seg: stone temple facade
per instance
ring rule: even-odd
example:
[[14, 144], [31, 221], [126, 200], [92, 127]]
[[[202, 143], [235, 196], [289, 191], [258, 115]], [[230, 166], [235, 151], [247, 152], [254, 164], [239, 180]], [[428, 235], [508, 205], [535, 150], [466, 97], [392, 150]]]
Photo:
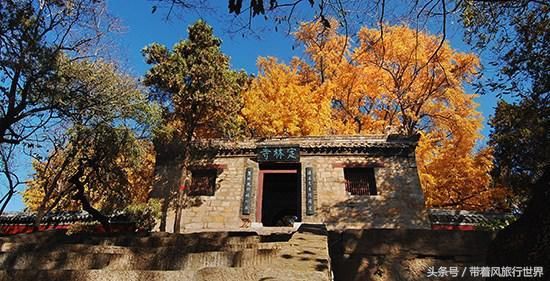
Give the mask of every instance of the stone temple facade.
[[[419, 137], [405, 137], [396, 135], [292, 137], [235, 141], [211, 140], [202, 147], [190, 166], [191, 179], [186, 186], [181, 186], [184, 205], [180, 222], [182, 231], [187, 232], [202, 230], [243, 230], [260, 226], [287, 226], [297, 222], [326, 224], [329, 229], [374, 228], [429, 228], [429, 221], [424, 205], [424, 197], [420, 185], [414, 152]], [[169, 200], [167, 195], [176, 193], [181, 170], [175, 162], [157, 166], [157, 180], [152, 195]], [[173, 204], [163, 217], [166, 231], [172, 231], [174, 223]]]

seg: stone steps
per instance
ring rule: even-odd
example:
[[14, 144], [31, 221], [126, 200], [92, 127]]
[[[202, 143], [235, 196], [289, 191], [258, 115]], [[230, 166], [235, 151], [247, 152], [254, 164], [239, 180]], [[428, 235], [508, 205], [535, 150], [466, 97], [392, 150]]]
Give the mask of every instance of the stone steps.
[[183, 234], [149, 233], [143, 234], [125, 234], [121, 236], [116, 236], [116, 234], [97, 234], [93, 236], [84, 234], [70, 235], [71, 236], [64, 235], [58, 231], [47, 231], [42, 233], [24, 234], [4, 237], [0, 237], [0, 244], [11, 243], [23, 243], [28, 244], [35, 243], [40, 244], [53, 243], [78, 244], [103, 245], [137, 247], [156, 247], [179, 246], [195, 244], [206, 244], [221, 245], [246, 242], [253, 243], [261, 242], [260, 239], [267, 239], [268, 237], [260, 237], [254, 232], [210, 232]]
[[264, 280], [275, 281], [309, 281], [313, 280], [320, 281], [328, 280], [325, 274], [321, 272], [307, 272], [294, 270], [265, 268], [230, 268], [211, 267], [193, 271], [189, 270], [177, 271], [125, 270], [116, 271], [96, 270], [0, 270], [0, 281], [27, 280], [38, 280], [61, 281], [73, 280], [84, 281], [118, 281], [122, 280], [143, 281], [159, 281], [163, 280], [194, 281], [225, 281], [229, 280], [250, 281]]
[[124, 251], [124, 253], [108, 253], [104, 252], [90, 253], [56, 251], [52, 252], [29, 252], [0, 254], [0, 269], [9, 270], [13, 269], [22, 270], [28, 269], [45, 270], [67, 270], [90, 269], [121, 270], [171, 270], [198, 269], [206, 267], [238, 267], [268, 264], [278, 255], [279, 250], [273, 249], [248, 249], [237, 251], [223, 251], [192, 253], [179, 253], [172, 251], [166, 254]]
[[12, 242], [7, 242], [0, 245], [0, 254], [7, 253], [30, 251], [35, 252], [50, 252], [57, 251], [87, 253], [111, 253], [115, 254], [136, 253], [147, 253], [168, 254], [174, 251], [181, 253], [186, 253], [212, 251], [218, 251], [222, 250], [235, 251], [245, 249], [275, 249], [280, 248], [286, 244], [286, 242], [237, 242], [230, 242], [225, 244], [219, 245], [206, 244], [202, 245], [198, 243], [189, 245], [179, 246], [147, 247], [136, 247], [118, 246], [95, 244], [49, 244]]
[[177, 280], [194, 280], [195, 271], [116, 271], [94, 270], [0, 270], [0, 281], [27, 280], [37, 280], [60, 281], [72, 280], [85, 281], [108, 281], [129, 280], [144, 281]]
[[157, 280], [305, 280], [330, 281], [330, 263], [326, 230], [317, 231], [315, 227], [310, 230], [305, 226], [294, 233], [279, 233], [262, 235], [252, 232], [212, 232], [181, 234], [151, 233], [147, 234], [123, 234], [111, 235], [85, 234], [68, 236], [62, 233], [37, 233], [29, 235], [18, 235], [10, 237], [0, 237], [0, 281], [7, 280], [140, 280], [152, 281]]

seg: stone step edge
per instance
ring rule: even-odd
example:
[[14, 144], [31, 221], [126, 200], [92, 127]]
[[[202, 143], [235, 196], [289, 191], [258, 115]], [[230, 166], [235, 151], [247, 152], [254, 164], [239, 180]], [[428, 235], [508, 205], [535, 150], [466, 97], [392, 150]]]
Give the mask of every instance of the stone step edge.
[[[175, 252], [179, 250], [182, 254], [187, 253], [198, 253], [224, 250], [255, 249], [278, 249], [289, 244], [285, 242], [272, 242], [250, 243], [233, 243], [217, 246], [213, 246], [209, 249], [210, 246], [191, 245], [152, 247], [119, 246], [115, 245], [76, 244], [64, 244], [52, 246], [44, 246], [43, 244], [35, 243], [30, 244], [26, 243], [5, 243], [0, 246], [0, 254], [7, 254], [15, 252], [21, 252], [46, 253], [58, 251], [80, 253], [84, 254], [95, 253], [110, 253], [114, 254], [121, 253], [121, 254], [138, 252], [143, 253]], [[195, 247], [199, 249], [192, 249]]]
[[92, 281], [100, 280], [104, 281], [133, 280], [137, 281], [172, 280], [187, 281], [234, 280], [248, 281], [265, 280], [287, 280], [304, 281], [308, 280], [323, 281], [329, 281], [330, 277], [321, 272], [313, 271], [302, 271], [282, 269], [260, 268], [255, 267], [245, 268], [232, 268], [206, 267], [199, 270], [160, 271], [156, 270], [124, 270], [116, 271], [92, 270], [0, 270], [0, 281], [25, 280], [34, 281], [39, 280], [62, 281], [78, 280], [79, 281]]
[[[137, 253], [130, 256], [126, 254], [107, 254], [103, 253], [83, 255], [76, 253], [50, 253], [46, 255], [37, 256], [32, 253], [27, 253], [24, 255], [10, 255], [0, 256], [0, 270], [29, 270], [33, 268], [37, 270], [76, 270], [80, 269], [125, 270], [185, 270], [189, 265], [201, 266], [200, 268], [211, 266], [221, 266], [228, 267], [237, 262], [236, 266], [252, 266], [262, 264], [269, 265], [273, 259], [279, 258], [280, 253], [280, 249], [270, 250], [245, 249], [236, 251], [219, 251], [199, 253], [188, 253], [176, 256], [168, 256], [169, 260], [162, 262], [156, 262], [161, 255], [153, 254], [141, 254]], [[224, 264], [216, 265], [207, 265], [212, 262], [218, 262]], [[257, 259], [249, 260], [251, 256], [257, 257]], [[89, 267], [89, 264], [95, 264], [96, 267]]]

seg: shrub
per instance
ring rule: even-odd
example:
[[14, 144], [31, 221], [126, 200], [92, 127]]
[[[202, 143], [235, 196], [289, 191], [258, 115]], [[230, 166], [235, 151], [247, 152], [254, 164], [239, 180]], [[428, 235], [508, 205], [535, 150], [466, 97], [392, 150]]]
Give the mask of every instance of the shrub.
[[71, 235], [85, 233], [92, 233], [96, 232], [97, 225], [96, 223], [78, 222], [70, 225], [67, 229], [66, 235]]
[[506, 216], [508, 217], [492, 220], [487, 222], [483, 222], [479, 224], [476, 228], [477, 230], [492, 231], [496, 231], [501, 230], [505, 228], [518, 219], [517, 218], [516, 216]]
[[133, 223], [134, 221], [137, 231], [146, 231], [148, 232], [152, 230], [156, 224], [156, 220], [160, 219], [161, 211], [161, 204], [159, 200], [155, 199], [151, 199], [146, 203], [138, 203], [132, 204], [128, 206], [124, 209], [124, 212]]

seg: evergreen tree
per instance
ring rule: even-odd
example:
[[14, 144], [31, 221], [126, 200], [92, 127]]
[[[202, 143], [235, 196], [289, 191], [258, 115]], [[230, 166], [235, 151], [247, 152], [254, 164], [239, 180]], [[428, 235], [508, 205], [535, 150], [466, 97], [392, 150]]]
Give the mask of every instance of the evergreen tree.
[[[153, 99], [157, 100], [162, 106], [163, 120], [161, 125], [155, 132], [155, 148], [157, 155], [157, 164], [175, 160], [182, 163], [180, 185], [184, 185], [185, 180], [188, 176], [187, 167], [191, 157], [191, 145], [194, 140], [204, 137], [234, 137], [241, 133], [243, 128], [243, 120], [238, 114], [242, 106], [242, 100], [240, 94], [247, 81], [247, 76], [242, 72], [235, 71], [230, 68], [229, 59], [220, 49], [221, 40], [214, 36], [212, 28], [206, 22], [199, 20], [188, 28], [188, 39], [176, 43], [170, 51], [163, 45], [153, 43], [142, 50], [147, 62], [151, 67], [145, 76], [144, 83], [150, 87]], [[176, 203], [176, 211], [175, 232], [179, 232], [180, 224], [182, 192], [178, 192]], [[167, 209], [170, 198], [165, 198], [163, 209], [164, 214]], [[163, 219], [161, 226], [161, 231], [166, 227]]]

